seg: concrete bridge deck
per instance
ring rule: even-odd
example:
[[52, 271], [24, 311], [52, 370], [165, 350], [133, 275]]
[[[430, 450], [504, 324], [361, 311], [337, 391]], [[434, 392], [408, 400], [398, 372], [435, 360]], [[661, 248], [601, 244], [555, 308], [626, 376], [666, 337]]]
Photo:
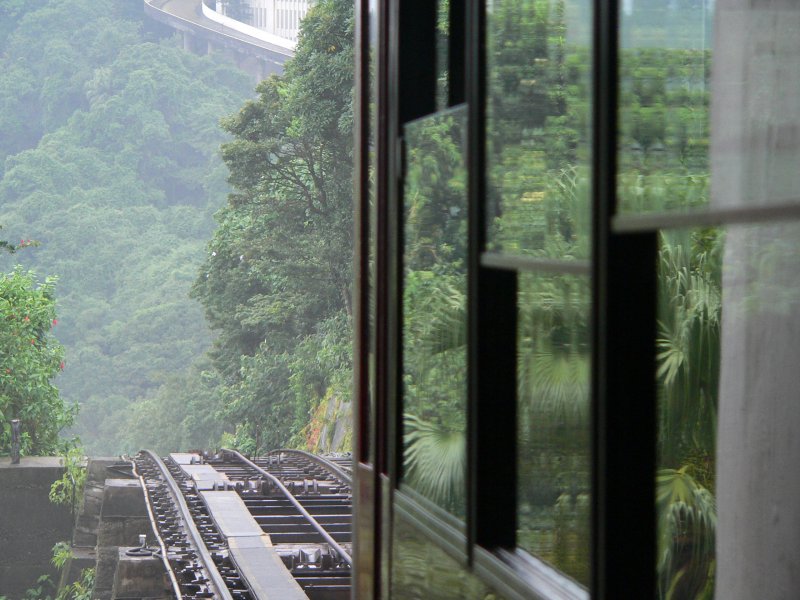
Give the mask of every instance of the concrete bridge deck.
[[233, 51], [240, 54], [255, 58], [261, 63], [258, 74], [264, 76], [269, 74], [282, 72], [284, 62], [295, 55], [290, 41], [274, 43], [254, 37], [206, 17], [203, 13], [202, 0], [144, 0], [144, 11], [148, 16], [182, 33], [184, 37], [184, 47], [198, 50], [198, 42], [205, 42], [207, 50], [217, 49]]

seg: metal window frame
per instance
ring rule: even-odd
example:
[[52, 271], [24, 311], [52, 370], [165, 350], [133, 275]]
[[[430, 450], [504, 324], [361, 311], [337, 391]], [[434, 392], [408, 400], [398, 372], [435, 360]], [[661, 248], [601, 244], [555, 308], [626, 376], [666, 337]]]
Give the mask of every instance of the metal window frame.
[[[424, 24], [432, 3], [421, 0], [378, 0], [378, 82], [376, 131], [369, 129], [368, 78], [369, 0], [359, 0], [358, 25], [357, 157], [356, 210], [357, 276], [356, 413], [362, 421], [356, 436], [358, 461], [366, 460], [365, 446], [375, 446], [375, 464], [360, 464], [356, 476], [367, 483], [358, 489], [356, 551], [370, 552], [371, 585], [354, 587], [356, 597], [389, 598], [389, 570], [393, 500], [397, 498], [404, 511], [418, 515], [422, 534], [460, 558], [465, 566], [509, 598], [586, 598], [587, 592], [551, 567], [516, 549], [516, 496], [503, 492], [516, 489], [516, 435], [496, 436], [495, 431], [516, 431], [516, 345], [517, 281], [520, 272], [566, 273], [592, 276], [592, 425], [592, 596], [599, 598], [652, 598], [655, 590], [655, 515], [654, 492], [655, 456], [655, 232], [624, 226], [624, 217], [615, 217], [616, 189], [618, 0], [595, 0], [593, 22], [592, 155], [593, 257], [591, 261], [546, 261], [486, 252], [485, 201], [485, 0], [451, 0], [451, 23], [466, 15], [464, 38], [454, 34], [449, 54], [451, 72], [464, 73], [462, 97], [459, 74], [450, 83], [448, 105], [466, 101], [469, 107], [469, 303], [468, 502], [466, 537], [412, 493], [398, 488], [402, 466], [402, 409], [400, 399], [401, 342], [402, 148], [402, 123], [435, 111], [435, 66], [418, 60], [420, 47], [435, 49], [435, 32]], [[377, 264], [376, 295], [376, 412], [365, 413], [368, 376], [367, 263], [370, 247], [373, 243]], [[368, 173], [369, 135], [376, 137], [377, 239], [369, 240]], [[626, 282], [636, 281], [637, 293], [631, 295]]]
[[617, 0], [594, 2], [592, 55], [593, 67], [592, 98], [592, 207], [593, 211], [592, 270], [592, 472], [592, 596], [600, 599], [625, 598], [654, 598], [656, 591], [656, 521], [655, 498], [656, 448], [656, 398], [657, 232], [618, 233], [613, 230], [612, 221], [617, 210], [617, 173], [619, 74], [619, 5]]

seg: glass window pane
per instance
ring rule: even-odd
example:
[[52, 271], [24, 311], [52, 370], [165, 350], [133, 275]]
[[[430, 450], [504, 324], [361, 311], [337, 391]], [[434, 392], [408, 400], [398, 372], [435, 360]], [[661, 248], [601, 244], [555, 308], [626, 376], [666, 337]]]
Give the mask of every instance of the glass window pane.
[[437, 6], [436, 51], [437, 51], [436, 62], [437, 83], [436, 92], [436, 104], [437, 110], [443, 110], [447, 108], [448, 104], [448, 92], [449, 88], [448, 73], [449, 49], [449, 39], [450, 33], [449, 12], [450, 0], [437, 0]]
[[660, 597], [706, 598], [716, 590], [717, 597], [781, 597], [796, 579], [774, 557], [797, 556], [797, 528], [800, 518], [797, 500], [797, 478], [786, 475], [795, 472], [800, 453], [796, 432], [800, 411], [797, 395], [800, 352], [800, 223], [778, 223], [661, 233], [659, 255], [659, 305], [657, 371], [659, 394], [657, 501], [659, 536], [658, 568]]
[[589, 341], [589, 306], [590, 290], [588, 276], [521, 274], [519, 284], [519, 515], [518, 545], [553, 565], [586, 586], [590, 581], [590, 444], [589, 397], [590, 358]]
[[366, 407], [362, 414], [364, 421], [360, 426], [367, 431], [360, 433], [367, 443], [366, 452], [358, 458], [369, 463], [374, 463], [376, 451], [374, 437], [376, 412], [375, 408], [377, 372], [376, 361], [377, 352], [376, 343], [376, 305], [377, 269], [376, 258], [377, 250], [378, 194], [376, 174], [377, 170], [377, 158], [376, 154], [378, 125], [377, 108], [378, 83], [377, 79], [378, 63], [378, 8], [375, 0], [370, 0], [368, 5], [369, 15], [368, 23], [369, 33], [368, 54], [366, 80], [360, 83], [368, 89], [368, 131], [362, 133], [368, 141], [365, 151], [369, 153], [367, 178], [368, 196], [368, 257], [367, 281], [362, 283], [368, 288], [367, 305], [368, 324], [367, 329], [368, 360], [367, 365], [368, 370]]
[[720, 323], [722, 304], [721, 280], [724, 236], [722, 229], [697, 230], [661, 233], [658, 257], [657, 379], [658, 383], [658, 466], [656, 491], [659, 529], [658, 568], [659, 597], [697, 598], [713, 582], [714, 540], [716, 513], [714, 500], [715, 454], [720, 356]]
[[552, 258], [576, 257], [587, 258], [589, 251], [590, 211], [589, 199], [590, 121], [590, 78], [591, 6], [589, 0], [490, 0], [487, 4], [487, 154], [488, 236], [490, 250]]
[[[620, 212], [639, 213], [706, 208], [726, 208], [794, 204], [800, 202], [800, 169], [800, 132], [796, 125], [800, 118], [800, 63], [797, 59], [800, 22], [800, 6], [793, 2], [745, 3], [732, 0], [628, 1], [622, 3], [621, 24], [620, 171], [619, 176]], [[715, 174], [712, 187], [709, 183], [709, 170]]]
[[663, 0], [627, 1], [622, 2], [620, 41], [620, 85], [619, 196], [621, 212], [634, 213], [703, 207], [708, 204], [709, 182], [709, 111], [713, 4], [712, 0], [685, 0], [670, 2]]
[[403, 198], [404, 217], [403, 238], [403, 385], [405, 482], [444, 509], [460, 516], [465, 512], [466, 414], [466, 241], [467, 233], [466, 174], [464, 162], [464, 146], [466, 134], [466, 108], [462, 107], [417, 120], [405, 127], [406, 165]]
[[755, 206], [800, 203], [800, 93], [800, 4], [792, 1], [747, 3], [718, 0], [716, 4], [718, 29], [714, 43], [714, 55], [711, 146], [712, 150], [713, 194], [712, 205], [717, 206]]
[[391, 597], [404, 600], [502, 600], [500, 596], [493, 592], [480, 580], [469, 572], [466, 567], [455, 560], [419, 531], [420, 526], [409, 518], [404, 517], [400, 510], [395, 509], [392, 560]]

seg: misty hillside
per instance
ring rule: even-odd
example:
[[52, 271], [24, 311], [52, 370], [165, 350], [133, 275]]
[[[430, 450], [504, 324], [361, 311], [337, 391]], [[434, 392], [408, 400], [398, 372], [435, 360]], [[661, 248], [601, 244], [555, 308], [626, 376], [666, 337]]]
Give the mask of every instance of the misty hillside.
[[[228, 173], [218, 149], [227, 136], [219, 126], [220, 118], [236, 112], [253, 90], [249, 78], [221, 59], [188, 55], [176, 43], [144, 22], [139, 1], [87, 0], [43, 0], [24, 2], [0, 1], [0, 219], [5, 239], [35, 239], [40, 245], [1, 260], [4, 271], [19, 263], [43, 276], [57, 275], [58, 325], [54, 331], [66, 349], [66, 368], [56, 381], [66, 402], [81, 404], [76, 432], [90, 453], [115, 453], [134, 449], [153, 433], [152, 418], [139, 408], [155, 401], [167, 412], [172, 391], [186, 389], [185, 372], [211, 343], [201, 306], [188, 295], [214, 228], [213, 214], [225, 203]], [[204, 444], [206, 439], [184, 439], [180, 431], [172, 431], [174, 444]], [[202, 403], [202, 389], [190, 395]], [[192, 385], [203, 387], [201, 376]], [[219, 434], [199, 427], [209, 436]]]

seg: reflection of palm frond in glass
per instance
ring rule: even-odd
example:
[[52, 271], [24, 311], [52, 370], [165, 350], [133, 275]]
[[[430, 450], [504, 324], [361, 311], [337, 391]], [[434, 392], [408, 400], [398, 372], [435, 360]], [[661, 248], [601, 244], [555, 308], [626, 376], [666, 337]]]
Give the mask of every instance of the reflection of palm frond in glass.
[[405, 461], [406, 479], [412, 487], [437, 504], [458, 514], [463, 512], [465, 482], [466, 448], [464, 431], [450, 429], [444, 425], [424, 420], [414, 415], [406, 414], [404, 418], [405, 434]]
[[421, 344], [425, 352], [436, 354], [464, 346], [466, 342], [466, 299], [463, 290], [445, 279], [438, 279], [429, 291], [430, 294], [420, 308], [425, 316], [421, 323], [419, 334], [415, 339], [415, 343]]
[[721, 260], [722, 235], [713, 229], [686, 234], [676, 233], [662, 234], [659, 255], [659, 312], [657, 346], [657, 376], [659, 384], [659, 447], [661, 469], [657, 478], [657, 504], [659, 524], [659, 570], [660, 598], [710, 598], [713, 582], [716, 511], [713, 489], [718, 383], [720, 366]]
[[392, 553], [392, 596], [406, 600], [496, 600], [498, 596], [488, 590], [487, 585], [464, 568], [445, 551], [419, 532], [417, 527], [396, 511], [395, 516]]
[[525, 278], [521, 281], [519, 359], [518, 366], [521, 409], [541, 417], [547, 415], [559, 420], [583, 420], [588, 409], [589, 366], [587, 317], [589, 292], [587, 279], [573, 276], [556, 276]]
[[719, 278], [719, 265], [713, 249], [688, 248], [683, 244], [664, 238], [659, 257], [659, 315], [657, 349], [657, 374], [660, 384], [661, 413], [660, 432], [660, 448], [663, 463], [676, 467], [689, 451], [697, 448], [710, 456], [714, 450], [719, 368], [721, 297]]
[[465, 492], [466, 352], [466, 228], [467, 224], [464, 143], [466, 131], [466, 110], [462, 107], [425, 117], [405, 126], [406, 166], [403, 182], [403, 269], [402, 330], [403, 408], [406, 413], [404, 442], [405, 482], [421, 494], [446, 509], [463, 517]]
[[657, 504], [659, 543], [658, 568], [661, 578], [661, 597], [666, 599], [697, 598], [706, 589], [709, 572], [713, 568], [716, 521], [716, 509], [715, 500], [711, 492], [697, 482], [688, 472], [688, 466], [677, 469], [661, 469], [657, 475], [656, 500]]
[[523, 398], [529, 398], [535, 405], [536, 412], [544, 412], [558, 419], [582, 420], [586, 417], [588, 406], [589, 362], [586, 356], [577, 354], [556, 354], [552, 352], [541, 352], [528, 356], [528, 364], [521, 364], [520, 393]]

